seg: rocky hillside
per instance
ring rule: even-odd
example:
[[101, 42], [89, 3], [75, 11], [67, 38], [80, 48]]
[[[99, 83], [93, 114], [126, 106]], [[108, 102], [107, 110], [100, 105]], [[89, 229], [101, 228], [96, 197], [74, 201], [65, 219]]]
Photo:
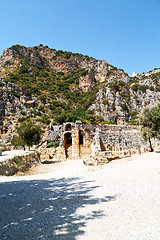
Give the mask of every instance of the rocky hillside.
[[105, 84], [100, 88], [96, 96], [96, 99], [89, 109], [92, 109], [96, 115], [100, 115], [106, 120], [111, 120], [113, 121], [120, 116], [125, 116], [126, 121], [133, 124], [137, 116], [141, 111], [143, 107], [148, 106], [150, 107], [158, 103], [160, 99], [160, 69], [157, 69], [155, 74], [155, 70], [149, 72], [145, 74], [140, 74], [133, 78], [126, 78], [126, 80], [121, 75], [119, 78], [118, 74], [119, 70], [115, 71], [112, 75], [112, 72], [108, 77]]
[[104, 60], [97, 60], [93, 58], [76, 53], [66, 52], [59, 50], [51, 49], [46, 46], [41, 45], [33, 47], [26, 47], [18, 45], [14, 45], [3, 52], [0, 58], [0, 113], [4, 131], [12, 132], [15, 124], [29, 118], [33, 118], [47, 125], [51, 123], [54, 124], [70, 121], [82, 120], [84, 122], [94, 123], [99, 122], [116, 122], [119, 116], [124, 116], [127, 122], [133, 123], [137, 115], [145, 105], [151, 106], [159, 102], [160, 94], [160, 69], [153, 70], [146, 74], [138, 75], [133, 78], [129, 77], [122, 69], [118, 69], [108, 63]]

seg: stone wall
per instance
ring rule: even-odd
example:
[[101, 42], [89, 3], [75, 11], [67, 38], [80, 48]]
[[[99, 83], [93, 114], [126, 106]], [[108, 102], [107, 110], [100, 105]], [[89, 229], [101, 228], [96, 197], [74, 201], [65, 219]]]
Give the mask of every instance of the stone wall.
[[[56, 153], [51, 153], [52, 157], [58, 160], [71, 159], [77, 159], [81, 158], [83, 159], [87, 156], [91, 155], [94, 156], [100, 152], [110, 152], [108, 151], [116, 152], [120, 152], [125, 150], [138, 151], [143, 148], [147, 149], [149, 146], [149, 144], [143, 141], [138, 134], [139, 128], [138, 126], [124, 125], [116, 125], [86, 124], [82, 124], [79, 120], [75, 123], [65, 123], [59, 128], [60, 142], [60, 147], [53, 151]], [[160, 140], [154, 139], [156, 140], [152, 140], [153, 145], [157, 145], [160, 144]], [[52, 158], [49, 155], [48, 153], [48, 158]], [[54, 130], [54, 125], [53, 128]], [[49, 150], [52, 151], [54, 150]]]
[[56, 148], [52, 147], [53, 148], [40, 148], [38, 151], [40, 155], [40, 159], [41, 163], [46, 162], [47, 162], [65, 159], [65, 155], [63, 150], [60, 146]]
[[[108, 124], [102, 125], [98, 125], [84, 124], [83, 127], [84, 131], [86, 131], [90, 132], [91, 142], [95, 142], [101, 145], [101, 150], [110, 150], [111, 146], [119, 148], [121, 147], [125, 149], [135, 148], [136, 149], [140, 147], [145, 147], [150, 146], [138, 135], [139, 130], [139, 126], [123, 125], [106, 125]], [[160, 144], [160, 141], [157, 139], [152, 139], [153, 145], [157, 145]]]
[[[132, 148], [137, 149], [141, 147], [147, 147], [149, 146], [147, 142], [146, 142], [140, 137], [138, 133], [139, 131], [139, 127], [137, 126], [132, 126], [126, 125], [122, 126], [114, 125], [102, 125], [100, 129], [99, 135], [101, 140], [102, 140], [102, 144], [106, 149], [109, 148], [114, 147], [126, 149], [130, 149]], [[152, 141], [154, 145], [156, 145], [160, 144], [160, 141], [157, 139], [153, 139]]]
[[101, 141], [101, 145], [104, 149], [101, 150], [117, 150], [122, 148], [125, 149], [134, 148], [138, 148], [146, 145], [144, 141], [142, 140], [138, 134], [138, 127], [130, 126], [118, 126], [115, 125], [111, 126], [102, 126], [101, 130], [100, 128], [100, 133], [99, 133]]
[[40, 154], [36, 151], [26, 154], [22, 156], [15, 156], [12, 158], [5, 160], [1, 162], [0, 163], [0, 175], [12, 176], [18, 172], [23, 172], [27, 171], [30, 167], [38, 165], [40, 162]]

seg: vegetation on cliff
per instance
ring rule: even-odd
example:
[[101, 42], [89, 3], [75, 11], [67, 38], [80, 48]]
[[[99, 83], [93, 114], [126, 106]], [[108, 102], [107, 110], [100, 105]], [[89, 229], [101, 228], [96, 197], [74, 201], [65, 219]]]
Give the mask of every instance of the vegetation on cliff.
[[[144, 106], [148, 105], [150, 106], [159, 101], [160, 81], [160, 72], [151, 72], [147, 75], [144, 74], [131, 78], [122, 70], [112, 66], [103, 60], [99, 60], [77, 53], [68, 52], [60, 50], [51, 49], [40, 44], [39, 46], [31, 47], [27, 47], [19, 45], [15, 45], [6, 50], [0, 58], [0, 97], [6, 107], [14, 105], [12, 109], [7, 110], [8, 114], [17, 116], [19, 123], [31, 118], [48, 125], [52, 120], [53, 124], [60, 124], [64, 122], [80, 120], [86, 123], [93, 123], [102, 122], [111, 123], [115, 122], [118, 116], [125, 116], [126, 120], [132, 124], [136, 124], [137, 116]], [[16, 106], [14, 104], [19, 101]]]
[[[22, 113], [23, 117], [19, 118], [20, 122], [25, 120], [29, 117], [34, 117], [38, 116], [40, 121], [47, 124], [51, 121], [48, 119], [54, 119], [55, 123], [61, 123], [67, 121], [72, 121], [81, 120], [84, 122], [96, 122], [96, 116], [94, 116], [93, 111], [88, 110], [89, 106], [94, 102], [98, 88], [97, 84], [92, 90], [87, 92], [83, 92], [79, 87], [79, 81], [80, 77], [85, 76], [88, 72], [88, 70], [84, 68], [80, 68], [79, 66], [74, 66], [74, 71], [72, 68], [72, 71], [60, 72], [53, 71], [46, 58], [40, 55], [38, 47], [28, 48], [19, 45], [15, 45], [10, 48], [13, 52], [15, 59], [18, 59], [18, 63], [12, 72], [6, 72], [5, 78], [3, 82], [9, 83], [14, 83], [16, 87], [14, 91], [12, 89], [12, 94], [20, 99], [19, 88], [20, 86], [24, 91], [24, 93], [28, 98], [35, 97], [42, 102], [42, 105], [37, 108], [32, 110], [30, 116], [26, 116], [25, 112]], [[68, 59], [77, 57], [82, 58], [88, 61], [90, 59], [88, 56], [84, 56], [80, 54], [74, 54], [67, 52], [53, 50], [49, 50], [55, 54], [52, 59], [55, 64], [61, 60], [69, 61]], [[12, 65], [12, 62], [8, 60], [5, 65], [5, 68], [8, 68], [6, 66]], [[44, 49], [49, 48], [47, 47], [43, 47]], [[72, 65], [72, 61], [70, 64]]]

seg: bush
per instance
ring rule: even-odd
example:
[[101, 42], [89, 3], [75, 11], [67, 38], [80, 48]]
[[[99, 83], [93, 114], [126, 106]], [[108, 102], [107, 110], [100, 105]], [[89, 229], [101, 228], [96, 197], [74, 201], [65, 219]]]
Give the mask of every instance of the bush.
[[140, 85], [139, 88], [139, 90], [143, 92], [143, 93], [147, 92], [145, 91], [150, 87], [146, 85]]
[[25, 143], [23, 139], [19, 136], [14, 136], [11, 141], [11, 145], [17, 146], [21, 146], [25, 147]]
[[138, 120], [132, 120], [130, 121], [129, 121], [128, 125], [139, 125]]
[[46, 97], [42, 95], [40, 97], [39, 95], [39, 100], [43, 102], [45, 105], [46, 101]]
[[71, 56], [71, 52], [65, 52], [65, 55], [64, 55], [66, 59], [69, 59]]
[[139, 85], [138, 84], [135, 84], [130, 88], [134, 91], [138, 91], [139, 87]]
[[59, 146], [60, 142], [58, 141], [54, 141], [56, 142], [50, 142], [47, 144], [47, 148], [51, 148], [54, 147], [55, 148]]
[[62, 72], [57, 72], [57, 75], [62, 76], [65, 74]]
[[126, 103], [122, 104], [121, 105], [122, 111], [128, 111], [128, 107]]
[[137, 112], [135, 111], [131, 111], [130, 114], [131, 117], [133, 118], [137, 116]]
[[120, 90], [120, 88], [117, 83], [109, 83], [109, 86], [111, 90], [116, 92]]
[[106, 98], [104, 101], [103, 99], [103, 104], [106, 105], [108, 105], [109, 107], [109, 102]]
[[44, 106], [42, 105], [40, 105], [38, 109], [39, 111], [43, 111], [44, 110]]
[[18, 122], [22, 122], [26, 120], [26, 118], [24, 117], [20, 117], [19, 119], [18, 117]]
[[19, 98], [20, 98], [20, 95], [16, 92], [13, 90], [11, 90], [11, 94], [16, 97]]
[[39, 121], [48, 125], [49, 124], [50, 124], [49, 116], [45, 114], [41, 115], [41, 118], [39, 120]]
[[98, 116], [96, 117], [98, 122], [103, 122], [104, 120], [104, 118], [102, 116]]
[[22, 115], [26, 115], [26, 112], [24, 111], [20, 111], [20, 112]]
[[103, 123], [108, 124], [116, 125], [117, 123], [113, 121], [106, 121]]

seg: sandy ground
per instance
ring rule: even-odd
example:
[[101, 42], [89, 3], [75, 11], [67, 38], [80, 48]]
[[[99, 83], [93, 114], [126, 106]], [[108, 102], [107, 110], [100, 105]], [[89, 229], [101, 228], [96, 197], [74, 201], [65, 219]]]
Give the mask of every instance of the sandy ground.
[[15, 156], [19, 156], [25, 154], [23, 153], [27, 153], [27, 151], [19, 150], [12, 150], [10, 151], [3, 151], [1, 156], [0, 157], [0, 162], [4, 161], [9, 158], [11, 158]]
[[31, 170], [36, 175], [7, 177], [0, 177], [0, 204], [1, 208], [0, 215], [0, 239], [20, 239], [75, 240], [149, 240], [156, 240], [160, 239], [160, 193], [159, 189], [160, 183], [160, 153], [148, 153], [119, 160], [115, 160], [103, 166], [97, 167], [93, 167], [85, 166], [82, 161], [76, 160], [71, 160], [50, 165], [40, 166]]

